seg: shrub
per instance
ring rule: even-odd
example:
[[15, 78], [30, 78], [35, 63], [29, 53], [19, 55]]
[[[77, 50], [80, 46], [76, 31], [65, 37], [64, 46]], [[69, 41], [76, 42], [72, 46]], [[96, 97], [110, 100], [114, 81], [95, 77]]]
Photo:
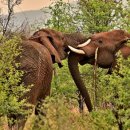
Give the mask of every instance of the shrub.
[[118, 126], [120, 130], [122, 129], [127, 130], [129, 127], [130, 129], [130, 87], [129, 89], [130, 81], [130, 73], [129, 68], [130, 70], [130, 63], [129, 65], [130, 59], [129, 57], [128, 60], [124, 60], [121, 56], [120, 58], [119, 56], [118, 63], [119, 70], [114, 70], [112, 74], [113, 75], [101, 75], [99, 79], [101, 79], [100, 80], [99, 84], [100, 88], [98, 92], [99, 94], [101, 90], [102, 102], [106, 102], [108, 105], [108, 107], [106, 108], [110, 109], [113, 114], [112, 119], [114, 116], [115, 120], [113, 123], [114, 124], [118, 125]]
[[14, 36], [13, 38], [7, 39], [3, 37], [1, 37], [0, 54], [0, 116], [8, 116], [8, 117], [12, 114], [19, 115], [23, 115], [27, 114], [27, 109], [25, 112], [24, 108], [29, 104], [26, 104], [26, 99], [21, 99], [25, 93], [29, 90], [27, 87], [26, 88], [22, 82], [21, 84], [21, 79], [23, 75], [24, 72], [18, 69], [18, 68], [20, 65], [20, 63], [16, 63], [15, 60], [16, 57], [19, 56], [22, 49], [20, 45], [21, 41], [22, 40], [18, 37]]

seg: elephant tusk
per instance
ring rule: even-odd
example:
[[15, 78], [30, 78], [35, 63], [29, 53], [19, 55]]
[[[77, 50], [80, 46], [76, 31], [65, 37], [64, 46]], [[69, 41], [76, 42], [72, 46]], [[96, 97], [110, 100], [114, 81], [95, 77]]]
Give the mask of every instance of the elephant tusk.
[[86, 46], [87, 45], [91, 42], [91, 39], [88, 39], [85, 43], [81, 44], [80, 43], [77, 47], [81, 48], [82, 47]]
[[76, 49], [70, 46], [68, 46], [71, 51], [76, 53], [79, 54], [83, 54], [84, 56], [85, 52], [82, 50]]

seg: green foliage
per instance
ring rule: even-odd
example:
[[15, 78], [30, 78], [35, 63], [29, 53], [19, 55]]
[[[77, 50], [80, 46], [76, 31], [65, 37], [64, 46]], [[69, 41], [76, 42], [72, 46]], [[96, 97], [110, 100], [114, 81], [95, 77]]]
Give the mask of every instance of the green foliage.
[[77, 28], [81, 28], [83, 32], [87, 33], [88, 34], [94, 33], [96, 32], [107, 31], [114, 28], [124, 28], [128, 29], [129, 23], [129, 19], [128, 21], [129, 15], [129, 8], [126, 8], [122, 6], [122, 2], [109, 1], [99, 0], [80, 0], [80, 1], [76, 3], [76, 2], [72, 4], [63, 2], [63, 0], [58, 0], [54, 2], [49, 6], [49, 11], [46, 12], [50, 14], [51, 14], [51, 18], [46, 22], [45, 26], [56, 29], [57, 30], [67, 32], [73, 32], [77, 30]]
[[[124, 58], [119, 58], [118, 62], [118, 66], [120, 67], [119, 71], [117, 70], [114, 71], [112, 75], [105, 75], [100, 77], [100, 87], [105, 89], [102, 92], [102, 96], [104, 97], [103, 102], [107, 102], [107, 103], [111, 104], [111, 107], [110, 107], [116, 119], [116, 123], [121, 123], [124, 129], [124, 130], [128, 130], [126, 129], [130, 128], [130, 95], [129, 97], [130, 93], [129, 85], [130, 83], [130, 72], [129, 70], [130, 66], [129, 61], [130, 63], [130, 58], [127, 60], [122, 59]], [[115, 116], [118, 115], [118, 117]]]
[[1, 39], [0, 52], [0, 116], [8, 116], [12, 114], [24, 115], [27, 114], [28, 111], [24, 109], [28, 104], [26, 104], [26, 99], [22, 99], [22, 98], [27, 91], [29, 91], [30, 90], [26, 87], [25, 87], [23, 83], [21, 83], [21, 79], [23, 75], [23, 71], [19, 70], [18, 68], [20, 65], [20, 63], [16, 63], [15, 58], [20, 55], [21, 51], [21, 45], [20, 47], [21, 39], [18, 37], [15, 36], [9, 39], [3, 38]]
[[55, 66], [54, 74], [52, 84], [52, 96], [54, 95], [61, 94], [66, 95], [64, 96], [74, 98], [75, 96], [76, 90], [77, 90], [73, 81], [72, 82], [72, 78], [69, 71], [68, 67], [67, 60], [64, 60], [63, 62], [62, 60], [63, 66], [64, 67], [60, 68], [56, 65]]
[[[82, 118], [79, 122], [79, 117], [76, 116], [74, 121], [82, 128], [85, 129], [84, 123], [86, 122], [87, 127], [90, 127], [91, 130], [95, 130], [99, 129], [104, 130], [108, 130], [110, 129], [117, 130], [120, 124], [122, 125], [123, 129], [123, 130], [127, 130], [130, 126], [130, 91], [129, 87], [130, 81], [129, 76], [130, 78], [130, 72], [129, 70], [130, 66], [129, 61], [130, 63], [130, 58], [127, 60], [122, 59], [124, 58], [119, 58], [118, 62], [118, 66], [120, 66], [120, 67], [119, 71], [115, 70], [114, 71], [112, 75], [107, 75], [107, 68], [106, 70], [99, 68], [97, 68], [97, 76], [96, 83], [97, 87], [95, 91], [95, 87], [93, 83], [94, 81], [93, 77], [94, 73], [94, 69], [93, 66], [89, 65], [83, 66], [79, 66], [80, 68], [81, 76], [83, 79], [89, 92], [92, 101], [94, 106], [94, 111], [88, 115], [82, 115]], [[70, 112], [67, 116], [67, 110], [63, 110], [62, 105], [59, 105], [57, 99], [64, 104], [64, 108], [65, 107], [69, 106], [70, 107], [74, 106], [77, 110], [78, 106], [77, 101], [78, 98], [76, 94], [76, 89], [74, 84], [72, 84], [72, 80], [69, 73], [67, 69], [66, 60], [64, 63], [64, 67], [61, 69], [57, 69], [57, 73], [56, 77], [54, 77], [52, 85], [52, 96], [50, 100], [54, 99], [52, 103], [51, 101], [52, 107], [48, 107], [48, 111], [49, 117], [44, 121], [48, 120], [54, 124], [56, 128], [57, 129], [60, 118], [63, 125], [64, 127], [64, 122], [68, 122], [66, 121], [62, 121], [62, 119], [65, 120], [71, 120], [69, 116], [71, 112], [68, 108], [69, 113]], [[66, 115], [61, 115], [59, 114], [58, 118], [55, 117], [53, 111], [50, 109], [54, 109], [54, 103], [56, 106], [56, 110], [61, 109], [57, 113], [63, 112]], [[52, 129], [55, 129], [48, 126], [52, 126], [47, 123], [46, 129], [54, 130]], [[68, 123], [68, 130], [73, 128], [71, 128]], [[115, 117], [115, 114], [118, 114], [118, 118]], [[47, 104], [49, 103], [50, 105], [50, 101], [47, 100]], [[40, 127], [44, 128], [45, 126], [41, 125]], [[68, 103], [68, 99], [70, 103], [71, 101], [71, 104]], [[95, 93], [97, 97], [95, 99]], [[56, 125], [54, 122], [58, 122]], [[67, 102], [65, 101], [67, 98]], [[83, 124], [79, 124], [82, 122]], [[124, 77], [121, 76], [123, 75]], [[118, 99], [117, 97], [118, 94]], [[63, 99], [61, 98], [64, 97]]]
[[32, 129], [35, 130], [35, 129], [40, 130], [63, 130], [61, 129], [70, 130], [84, 130], [88, 129], [93, 130], [117, 130], [117, 125], [113, 122], [117, 122], [116, 121], [111, 110], [98, 110], [91, 112], [93, 113], [88, 113], [88, 111], [86, 110], [82, 113], [83, 114], [79, 113], [77, 105], [78, 105], [75, 99], [67, 98], [66, 97], [66, 96], [58, 94], [52, 97], [48, 97], [44, 102], [43, 107], [42, 105], [41, 112], [43, 112], [47, 114], [45, 115], [40, 115], [40, 121], [39, 118], [35, 117], [35, 120], [34, 125]]
[[[53, 130], [53, 129], [58, 130], [65, 128], [63, 129], [71, 130], [76, 129], [74, 130], [83, 129], [83, 130], [88, 128], [92, 130], [98, 130], [96, 129], [107, 130], [111, 130], [109, 129], [117, 130], [118, 128], [120, 121], [122, 125], [124, 130], [128, 130], [130, 126], [130, 121], [129, 117], [130, 117], [129, 111], [130, 113], [130, 108], [129, 103], [130, 105], [130, 99], [129, 94], [130, 96], [130, 91], [129, 87], [130, 81], [129, 77], [130, 77], [129, 65], [130, 59], [127, 60], [121, 59], [119, 61], [120, 70], [119, 73], [124, 75], [124, 77], [120, 77], [120, 75], [117, 75], [117, 71], [115, 70], [112, 75], [106, 75], [107, 71], [100, 68], [97, 69], [97, 87], [96, 94], [97, 92], [96, 107], [95, 104], [95, 91], [93, 81], [93, 66], [89, 65], [82, 67], [80, 65], [80, 71], [83, 78], [88, 89], [94, 106], [94, 110], [93, 112], [89, 114], [85, 111], [82, 116], [79, 114], [78, 109], [78, 104], [77, 100], [78, 98], [75, 92], [76, 88], [75, 89], [75, 85], [73, 85], [67, 69], [66, 60], [64, 63], [65, 70], [63, 69], [57, 69], [57, 73], [56, 77], [54, 77], [52, 85], [52, 95], [46, 99], [41, 110], [47, 114], [44, 118], [42, 115], [41, 119], [44, 119], [40, 122], [39, 120], [39, 126], [36, 127], [40, 129], [39, 130], [43, 129], [48, 130], [48, 129]], [[70, 113], [72, 112], [72, 108], [77, 109], [76, 113]], [[115, 112], [117, 112], [119, 117], [120, 118], [115, 118]], [[119, 96], [117, 99], [115, 96], [117, 93]]]
[[124, 17], [122, 17], [120, 21], [122, 22], [120, 22], [122, 29], [127, 30], [130, 32], [130, 19], [129, 21], [130, 17], [130, 1], [128, 0], [127, 3], [127, 4], [122, 11], [124, 12]]
[[[63, 68], [59, 68], [55, 64], [55, 71], [52, 83], [52, 91], [51, 96], [46, 98], [40, 111], [46, 114], [46, 116], [40, 115], [41, 121], [36, 116], [33, 129], [42, 130], [84, 130], [88, 129], [93, 130], [117, 130], [120, 124], [121, 126], [122, 124], [123, 130], [128, 130], [130, 127], [130, 91], [129, 87], [130, 81], [130, 70], [129, 72], [130, 64], [129, 65], [130, 59], [126, 60], [120, 59], [119, 62], [120, 69], [119, 72], [115, 70], [112, 75], [106, 75], [107, 71], [97, 67], [96, 89], [94, 83], [94, 71], [93, 66], [90, 65], [80, 66], [81, 77], [82, 77], [89, 92], [94, 108], [93, 112], [89, 113], [85, 108], [85, 112], [81, 115], [78, 111], [78, 105], [76, 91], [77, 89], [70, 75], [68, 68], [67, 61], [63, 61]], [[74, 32], [78, 27], [82, 27], [82, 31], [88, 34], [97, 32], [106, 31], [115, 28], [121, 28], [129, 30], [129, 22], [130, 12], [129, 8], [122, 9], [123, 7], [120, 2], [116, 4], [114, 1], [94, 0], [80, 0], [77, 4], [72, 6], [68, 3], [64, 3], [63, 0], [58, 0], [49, 6], [51, 17], [44, 26], [55, 29], [60, 31], [69, 32]], [[9, 40], [5, 39], [4, 38], [3, 43], [0, 47], [0, 115], [19, 114], [26, 114], [23, 108], [27, 106], [25, 98], [24, 100], [18, 100], [28, 91], [23, 84], [20, 84], [23, 73], [22, 71], [16, 69], [20, 64], [15, 62], [14, 60], [20, 53], [21, 48], [17, 46], [21, 39], [15, 37]], [[122, 74], [123, 77], [119, 76]], [[120, 75], [116, 75], [119, 73]]]
[[71, 3], [66, 3], [62, 1], [64, 0], [58, 0], [54, 2], [49, 6], [49, 14], [51, 14], [51, 18], [46, 22], [45, 26], [50, 27], [48, 28], [53, 28], [57, 30], [66, 32], [70, 32], [74, 30], [76, 30], [77, 26], [76, 25], [76, 21], [75, 19], [77, 10], [74, 4], [73, 6], [71, 5], [69, 4]]
[[46, 114], [46, 116], [42, 116], [41, 114], [41, 119], [43, 119], [39, 122], [40, 123], [35, 125], [37, 126], [32, 129], [36, 130], [34, 129], [41, 130], [63, 130], [61, 129], [68, 130], [77, 130], [81, 129], [82, 130], [90, 128], [92, 128], [88, 125], [90, 124], [89, 121], [91, 120], [87, 119], [88, 115], [84, 116], [80, 116], [78, 110], [74, 104], [75, 102], [76, 104], [75, 100], [70, 99], [70, 100], [63, 95], [55, 95], [55, 96], [47, 98], [44, 102], [44, 105], [42, 109]]
[[114, 0], [107, 1], [101, 0], [80, 0], [79, 5], [79, 7], [81, 11], [79, 18], [81, 20], [83, 27], [84, 31], [87, 32], [92, 33], [104, 31], [107, 31], [114, 28], [114, 27], [118, 28], [119, 24], [120, 18], [123, 17], [123, 13], [122, 4], [121, 2], [116, 3]]

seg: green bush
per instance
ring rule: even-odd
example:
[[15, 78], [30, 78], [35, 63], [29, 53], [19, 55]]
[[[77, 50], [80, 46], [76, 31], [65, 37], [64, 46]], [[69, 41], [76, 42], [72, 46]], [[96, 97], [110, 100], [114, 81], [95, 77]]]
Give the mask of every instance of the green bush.
[[114, 70], [113, 74], [111, 75], [105, 75], [100, 77], [100, 88], [104, 88], [102, 89], [102, 93], [103, 101], [109, 103], [110, 105], [111, 103], [110, 108], [112, 112], [114, 117], [115, 117], [116, 121], [115, 123], [117, 123], [119, 127], [121, 125], [124, 130], [128, 130], [126, 129], [130, 128], [130, 77], [129, 79], [130, 75], [130, 58], [127, 59], [129, 60], [125, 60], [121, 57], [119, 57], [118, 62], [119, 70]]
[[63, 62], [62, 60], [63, 66], [64, 67], [60, 68], [56, 65], [54, 65], [55, 69], [54, 70], [54, 74], [52, 84], [52, 91], [51, 95], [54, 96], [52, 95], [62, 94], [66, 96], [67, 97], [71, 97], [71, 98], [75, 97], [75, 95], [77, 88], [72, 80], [72, 78], [68, 68], [68, 65], [67, 60], [64, 60]]
[[25, 87], [23, 83], [21, 83], [21, 79], [23, 75], [24, 72], [18, 69], [18, 68], [20, 65], [20, 63], [16, 63], [15, 58], [20, 55], [22, 49], [20, 45], [21, 41], [22, 40], [18, 37], [14, 36], [13, 38], [7, 39], [3, 37], [1, 37], [0, 54], [0, 116], [8, 116], [8, 117], [13, 114], [16, 115], [26, 115], [28, 111], [26, 110], [25, 112], [25, 108], [28, 104], [26, 103], [26, 99], [24, 99], [22, 98], [27, 91], [29, 91], [30, 90], [26, 87]]
[[128, 130], [130, 127], [130, 85], [130, 69], [129, 71], [130, 65], [130, 58], [129, 58], [126, 60], [125, 60], [120, 56], [119, 55], [118, 64], [118, 70], [113, 70], [113, 73], [110, 75], [107, 74], [107, 68], [106, 70], [99, 68], [97, 68], [96, 86], [96, 90], [95, 87], [94, 83], [93, 85], [94, 79], [94, 71], [93, 66], [88, 65], [80, 68], [81, 70], [82, 75], [87, 88], [88, 88], [89, 92], [94, 108], [93, 112], [90, 115], [93, 119], [94, 130], [101, 129], [106, 129], [104, 130], [111, 129], [119, 129]]
[[35, 125], [37, 126], [32, 129], [36, 130], [34, 129], [41, 130], [74, 130], [82, 130], [87, 129], [92, 127], [89, 126], [90, 122], [89, 124], [90, 119], [88, 118], [87, 120], [88, 115], [80, 116], [79, 112], [77, 108], [77, 104], [75, 100], [70, 98], [69, 99], [67, 98], [63, 95], [56, 95], [52, 97], [49, 97], [45, 100], [42, 108], [41, 111], [44, 111], [46, 114], [46, 116], [42, 116], [41, 114], [41, 120], [36, 124]]

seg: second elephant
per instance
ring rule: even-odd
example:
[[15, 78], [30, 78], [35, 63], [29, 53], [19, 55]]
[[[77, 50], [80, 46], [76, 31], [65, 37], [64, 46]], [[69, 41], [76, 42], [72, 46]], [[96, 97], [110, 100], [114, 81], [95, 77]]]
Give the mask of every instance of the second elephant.
[[[88, 38], [87, 42], [84, 43], [80, 45], [79, 44], [77, 49], [70, 46], [68, 47], [70, 48], [72, 52], [69, 55], [68, 62], [70, 71], [74, 80], [80, 91], [82, 96], [83, 96], [84, 100], [87, 105], [89, 111], [92, 111], [92, 106], [91, 101], [89, 104], [88, 101], [87, 92], [85, 92], [85, 86], [80, 76], [78, 67], [78, 63], [82, 64], [80, 65], [89, 64], [94, 65], [96, 61], [96, 63], [97, 65], [102, 68], [109, 68], [113, 67], [113, 63], [117, 62], [116, 61], [116, 53], [121, 49], [123, 56], [126, 57], [130, 54], [130, 48], [125, 45], [124, 45], [130, 38], [130, 34], [122, 30], [113, 30], [113, 31], [97, 33]], [[96, 58], [95, 60], [95, 55], [97, 55]], [[127, 52], [124, 51], [127, 50]]]

